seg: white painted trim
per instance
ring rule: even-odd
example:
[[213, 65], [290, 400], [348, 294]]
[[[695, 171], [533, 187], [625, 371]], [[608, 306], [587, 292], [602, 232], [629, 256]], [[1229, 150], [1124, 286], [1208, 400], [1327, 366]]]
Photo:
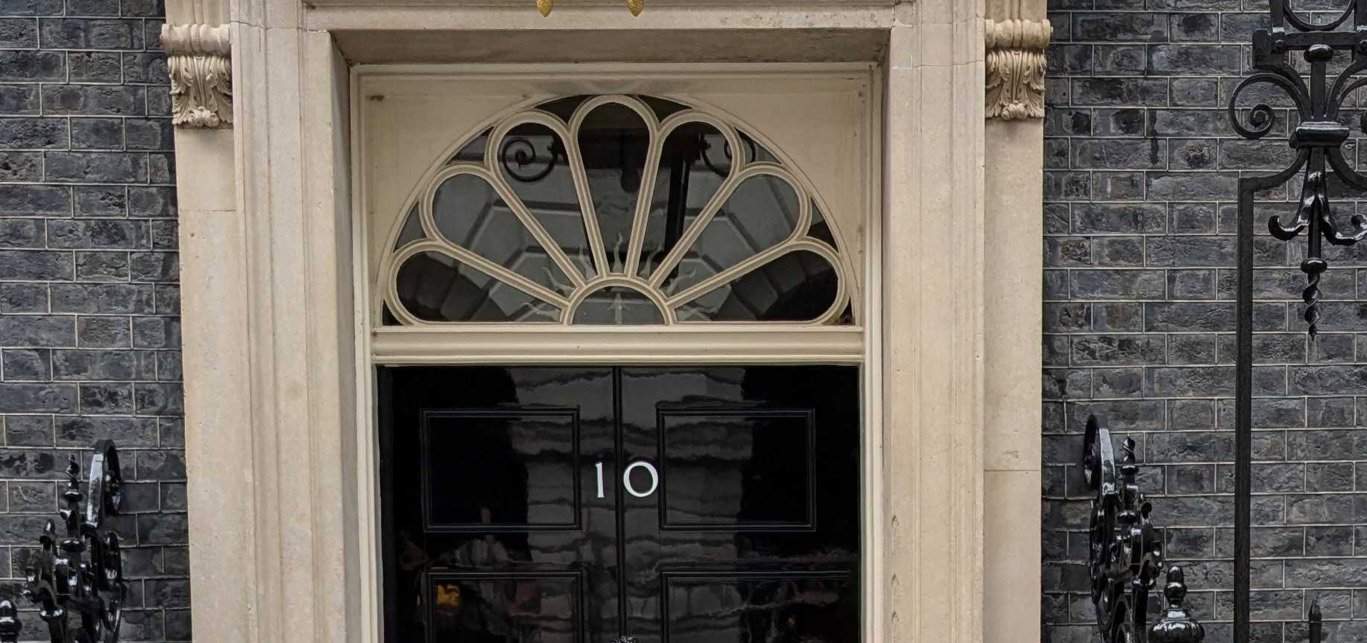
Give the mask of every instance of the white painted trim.
[[366, 201], [366, 184], [360, 177], [366, 139], [362, 134], [362, 94], [357, 72], [353, 66], [349, 76], [349, 131], [351, 143], [352, 235], [353, 244], [352, 285], [354, 290], [353, 325], [355, 346], [356, 415], [356, 526], [359, 536], [359, 602], [358, 627], [349, 641], [383, 642], [382, 595], [384, 581], [381, 548], [384, 541], [380, 516], [379, 452], [376, 404], [379, 392], [374, 377], [370, 306], [372, 281], [370, 276], [368, 250], [371, 244], [369, 226], [364, 224], [364, 205]]
[[422, 327], [388, 327], [372, 330], [371, 345], [374, 363], [384, 365], [439, 364], [776, 364], [810, 363], [859, 364], [866, 360], [862, 329], [854, 327], [729, 327], [725, 325], [693, 325], [662, 332], [656, 327], [624, 326], [564, 327], [552, 324], [480, 325], [485, 328], [455, 331]]

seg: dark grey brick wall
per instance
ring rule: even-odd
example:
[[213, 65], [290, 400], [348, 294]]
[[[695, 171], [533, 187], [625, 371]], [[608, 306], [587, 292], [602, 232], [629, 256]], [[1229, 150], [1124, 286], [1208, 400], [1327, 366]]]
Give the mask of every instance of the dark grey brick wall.
[[[1154, 497], [1156, 522], [1165, 525], [1169, 556], [1187, 565], [1194, 609], [1211, 626], [1208, 641], [1228, 641], [1232, 602], [1233, 251], [1235, 183], [1241, 171], [1283, 167], [1291, 158], [1285, 139], [1286, 109], [1273, 136], [1259, 143], [1236, 139], [1222, 109], [1227, 93], [1247, 69], [1247, 41], [1266, 13], [1266, 3], [1242, 0], [1050, 0], [1056, 43], [1050, 52], [1045, 181], [1045, 488], [1044, 607], [1047, 641], [1091, 641], [1093, 633], [1086, 564], [1087, 495], [1076, 463], [1085, 416], [1096, 409], [1109, 415], [1112, 430], [1137, 439], [1144, 486]], [[1266, 237], [1258, 245], [1257, 309], [1254, 496], [1254, 612], [1256, 641], [1304, 641], [1302, 618], [1311, 599], [1320, 599], [1334, 642], [1367, 640], [1367, 429], [1367, 305], [1367, 248], [1328, 251], [1333, 266], [1324, 281], [1326, 316], [1318, 343], [1308, 342], [1299, 315], [1301, 241], [1287, 245]], [[1260, 221], [1274, 211], [1293, 212], [1289, 203], [1261, 210]], [[1290, 196], [1285, 188], [1266, 195], [1285, 202]]]
[[[0, 459], [0, 577], [20, 578], [43, 520], [56, 509], [62, 471], [69, 453], [88, 460], [87, 448], [98, 438], [111, 437], [122, 447], [125, 476], [131, 480], [125, 505], [132, 512], [115, 523], [127, 544], [125, 568], [132, 581], [131, 610], [125, 616], [125, 640], [189, 640], [189, 602], [178, 309], [176, 231], [167, 76], [158, 38], [164, 7], [153, 0], [0, 0], [0, 416], [4, 428]], [[36, 635], [42, 622], [32, 612], [24, 613], [26, 628]], [[11, 580], [0, 593], [13, 592], [19, 584]]]

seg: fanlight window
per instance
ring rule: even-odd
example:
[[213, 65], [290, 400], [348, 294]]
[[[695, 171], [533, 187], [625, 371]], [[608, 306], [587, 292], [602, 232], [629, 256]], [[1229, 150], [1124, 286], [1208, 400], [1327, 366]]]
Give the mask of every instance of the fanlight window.
[[384, 323], [410, 325], [458, 322], [541, 322], [565, 324], [667, 324], [697, 322], [789, 322], [819, 324], [852, 323], [850, 277], [834, 231], [807, 185], [768, 149], [720, 117], [675, 102], [651, 97], [580, 96], [554, 100], [515, 114], [465, 143], [422, 191], [394, 232], [381, 270]]

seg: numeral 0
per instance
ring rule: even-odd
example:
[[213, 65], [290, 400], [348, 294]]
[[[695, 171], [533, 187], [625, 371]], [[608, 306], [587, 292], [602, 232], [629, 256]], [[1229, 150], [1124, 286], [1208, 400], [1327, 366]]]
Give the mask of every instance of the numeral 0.
[[[659, 485], [659, 475], [657, 469], [649, 462], [642, 460], [630, 464], [624, 471], [622, 477], [623, 486], [628, 493], [637, 498], [647, 498], [655, 493]], [[649, 488], [643, 492], [637, 490], [631, 480], [631, 472], [638, 468], [643, 468], [649, 473], [651, 480]], [[595, 464], [597, 488], [597, 498], [605, 498], [604, 463], [600, 461]]]

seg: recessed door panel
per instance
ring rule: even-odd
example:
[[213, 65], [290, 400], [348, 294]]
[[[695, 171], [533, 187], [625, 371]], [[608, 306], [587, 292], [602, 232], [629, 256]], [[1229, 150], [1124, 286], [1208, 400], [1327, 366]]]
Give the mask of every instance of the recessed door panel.
[[[761, 367], [623, 368], [620, 387], [623, 459], [628, 462], [654, 462], [661, 468], [661, 494], [623, 497], [626, 631], [640, 643], [660, 643], [714, 634], [710, 641], [859, 641], [859, 438], [858, 369], [832, 366], [765, 366]], [[698, 625], [705, 618], [694, 614], [714, 613], [711, 625]], [[680, 603], [680, 592], [697, 599], [697, 603]], [[802, 607], [812, 600], [825, 606], [818, 610]]]
[[579, 471], [579, 420], [577, 408], [543, 409], [514, 407], [499, 409], [425, 410], [420, 419], [422, 490], [425, 529], [428, 533], [471, 531], [523, 531], [578, 528], [581, 515]]
[[670, 368], [382, 368], [380, 374], [383, 416], [381, 446], [389, 641], [611, 643], [621, 635], [640, 643], [802, 641], [847, 643], [859, 640], [859, 420], [857, 368], [826, 366]]
[[613, 369], [472, 368], [382, 368], [379, 375], [382, 401], [381, 464], [385, 559], [387, 641], [587, 643], [616, 637], [618, 586], [609, 561], [616, 561], [616, 510], [612, 499], [596, 497], [594, 461], [613, 454], [616, 427]]

